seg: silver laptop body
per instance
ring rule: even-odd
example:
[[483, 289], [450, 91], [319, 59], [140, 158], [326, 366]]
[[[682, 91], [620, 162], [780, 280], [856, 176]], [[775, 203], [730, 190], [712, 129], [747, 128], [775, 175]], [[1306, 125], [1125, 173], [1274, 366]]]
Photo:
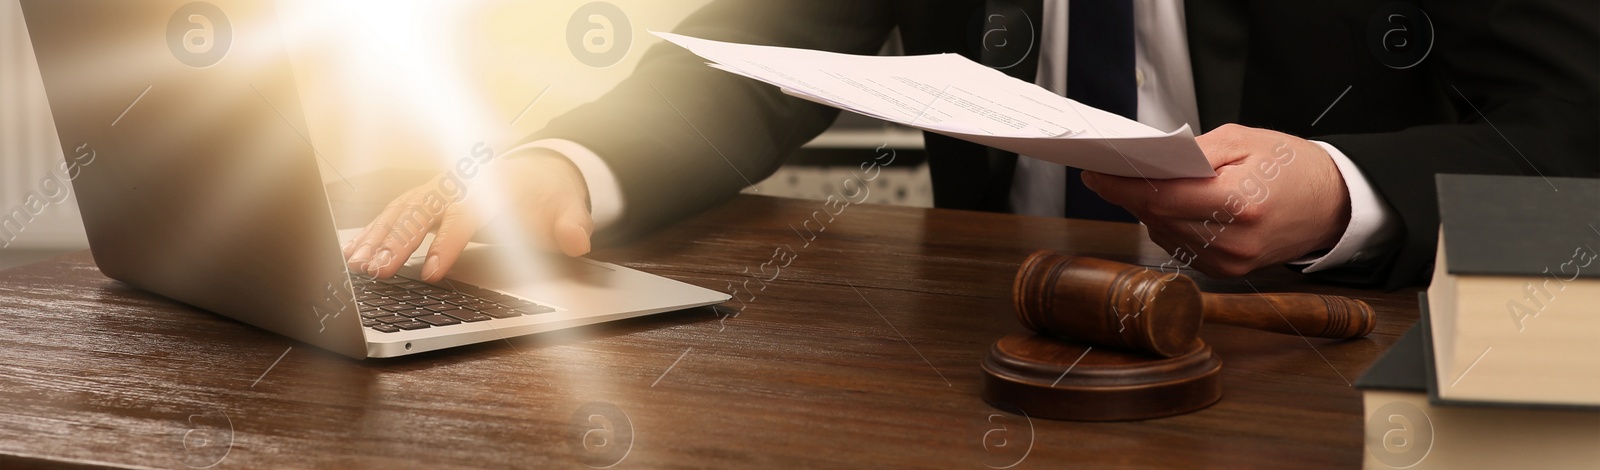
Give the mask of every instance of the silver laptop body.
[[[139, 1], [21, 0], [65, 158], [63, 169], [72, 180], [95, 261], [105, 275], [148, 291], [355, 358], [397, 356], [724, 302], [728, 295], [603, 262], [526, 254], [507, 247], [471, 247], [445, 283], [465, 282], [542, 306], [541, 313], [386, 333], [364, 325], [309, 135], [273, 5], [269, 0], [143, 0]], [[401, 273], [416, 275], [414, 263]]]

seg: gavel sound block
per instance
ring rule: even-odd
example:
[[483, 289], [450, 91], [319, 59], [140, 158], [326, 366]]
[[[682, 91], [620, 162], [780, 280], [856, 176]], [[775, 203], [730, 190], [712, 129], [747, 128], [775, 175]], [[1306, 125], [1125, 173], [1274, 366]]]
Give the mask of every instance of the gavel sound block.
[[1021, 408], [1031, 416], [1084, 421], [1111, 421], [1145, 419], [1177, 415], [1205, 408], [1221, 398], [1220, 360], [1198, 336], [1201, 320], [1289, 334], [1338, 339], [1366, 336], [1376, 323], [1371, 307], [1349, 298], [1304, 294], [1227, 295], [1201, 293], [1192, 280], [1184, 276], [1098, 259], [1076, 257], [1042, 250], [1029, 257], [1019, 269], [1014, 286], [1014, 301], [1019, 321], [1035, 333], [1006, 336], [995, 343], [982, 365], [986, 373], [984, 400], [1000, 408]]

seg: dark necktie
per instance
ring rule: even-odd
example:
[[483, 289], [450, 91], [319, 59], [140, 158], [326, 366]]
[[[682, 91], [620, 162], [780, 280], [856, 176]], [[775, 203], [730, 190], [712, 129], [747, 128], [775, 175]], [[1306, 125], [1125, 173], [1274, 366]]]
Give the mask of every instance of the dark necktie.
[[[1137, 120], [1137, 88], [1135, 72], [1134, 6], [1132, 0], [1070, 0], [1068, 13], [1067, 78], [1067, 97], [1084, 104]], [[1068, 167], [1066, 186], [1066, 216], [1072, 218], [1134, 222], [1138, 220], [1121, 207], [1108, 203], [1081, 183], [1082, 170]]]

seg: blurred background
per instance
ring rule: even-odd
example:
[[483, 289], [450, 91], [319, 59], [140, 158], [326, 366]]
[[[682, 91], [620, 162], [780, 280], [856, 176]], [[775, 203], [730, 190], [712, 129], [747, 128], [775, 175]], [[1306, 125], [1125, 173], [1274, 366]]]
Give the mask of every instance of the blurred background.
[[[611, 0], [625, 14], [632, 40], [620, 62], [602, 68], [580, 62], [566, 42], [569, 19], [590, 0], [521, 1], [487, 0], [456, 2], [401, 0], [277, 0], [279, 19], [291, 56], [313, 144], [324, 157], [323, 175], [330, 182], [384, 170], [442, 171], [448, 163], [467, 155], [474, 142], [505, 143], [538, 129], [555, 116], [602, 95], [632, 71], [643, 51], [661, 42], [647, 31], [667, 31], [708, 0]], [[836, 185], [884, 145], [897, 151], [897, 161], [876, 182], [870, 203], [932, 207], [932, 197], [919, 133], [847, 113], [835, 126], [789, 159], [782, 170], [753, 189], [763, 195], [821, 199], [838, 190]], [[18, 0], [0, 0], [0, 210], [9, 215], [63, 158]], [[76, 201], [48, 206], [0, 251], [0, 270], [87, 247]], [[898, 53], [893, 40], [883, 52]]]

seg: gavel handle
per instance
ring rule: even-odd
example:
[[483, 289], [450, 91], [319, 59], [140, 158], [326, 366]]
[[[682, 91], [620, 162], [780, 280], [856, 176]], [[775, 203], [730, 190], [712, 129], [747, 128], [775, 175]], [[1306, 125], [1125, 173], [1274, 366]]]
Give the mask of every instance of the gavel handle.
[[1334, 339], [1346, 339], [1366, 336], [1376, 325], [1374, 310], [1364, 302], [1344, 297], [1309, 294], [1203, 294], [1205, 322], [1225, 324], [1292, 335]]

